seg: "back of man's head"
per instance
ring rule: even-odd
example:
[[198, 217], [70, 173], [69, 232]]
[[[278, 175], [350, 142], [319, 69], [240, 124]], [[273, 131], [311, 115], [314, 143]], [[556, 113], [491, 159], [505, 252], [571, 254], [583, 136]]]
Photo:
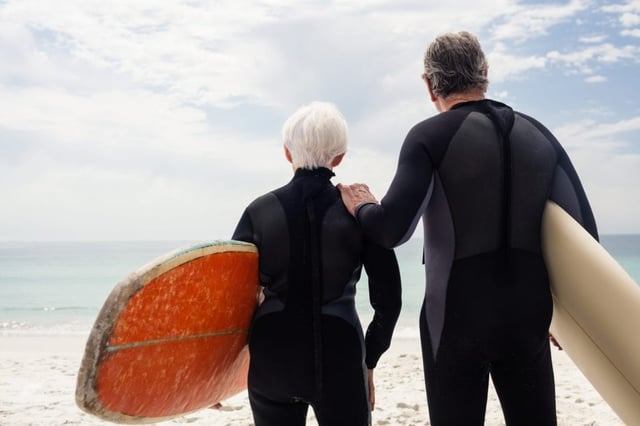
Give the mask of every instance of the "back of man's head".
[[464, 31], [456, 33], [446, 33], [439, 36], [428, 46], [424, 56], [424, 77], [429, 80], [434, 95], [446, 99], [449, 95], [480, 89], [484, 94], [488, 85], [487, 73], [488, 65], [483, 51], [478, 40], [473, 34]]

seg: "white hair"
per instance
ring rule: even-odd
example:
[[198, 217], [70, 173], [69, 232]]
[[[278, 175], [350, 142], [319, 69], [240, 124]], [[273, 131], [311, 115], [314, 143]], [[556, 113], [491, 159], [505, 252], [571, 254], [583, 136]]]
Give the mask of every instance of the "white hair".
[[312, 169], [320, 167], [331, 168], [331, 163], [335, 157], [346, 152], [347, 148], [347, 123], [342, 115], [335, 105], [327, 102], [313, 102], [300, 108], [291, 115], [283, 125], [282, 132], [284, 143], [291, 154], [293, 167], [298, 168]]

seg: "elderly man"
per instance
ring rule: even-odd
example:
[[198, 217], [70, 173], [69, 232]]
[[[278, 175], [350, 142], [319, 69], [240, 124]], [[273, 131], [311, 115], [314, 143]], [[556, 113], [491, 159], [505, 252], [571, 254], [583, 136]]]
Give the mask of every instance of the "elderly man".
[[558, 203], [597, 238], [596, 226], [587, 198], [569, 158], [555, 137], [538, 121], [503, 104], [484, 97], [488, 84], [486, 59], [477, 38], [468, 32], [442, 34], [425, 50], [423, 79], [430, 97], [440, 114], [416, 124], [408, 134], [401, 149], [397, 171], [387, 193], [378, 204], [364, 184], [339, 185], [346, 206], [358, 220], [366, 235], [383, 246], [391, 248], [403, 243], [411, 236], [419, 219], [423, 220], [427, 288], [420, 319], [421, 339], [429, 411], [432, 425], [483, 425], [490, 375], [500, 400], [507, 425], [556, 425], [554, 382], [548, 333], [552, 312], [552, 302], [546, 268], [541, 252], [540, 230], [543, 211], [548, 198]]
[[[249, 341], [251, 358], [248, 382], [249, 397], [256, 426], [296, 426], [305, 424], [308, 405], [312, 405], [320, 426], [366, 426], [370, 424], [370, 409], [374, 402], [373, 371], [382, 353], [388, 348], [401, 306], [400, 274], [394, 252], [374, 244], [366, 238], [341, 201], [340, 194], [330, 180], [334, 175], [332, 171], [342, 160], [347, 148], [347, 124], [333, 104], [315, 102], [299, 109], [286, 122], [283, 129], [285, 156], [294, 168], [294, 176], [289, 183], [258, 198], [247, 207], [232, 238], [256, 244], [260, 253], [259, 272], [265, 298], [255, 316]], [[369, 290], [374, 316], [364, 339], [354, 302], [355, 290], [363, 265], [369, 278]]]

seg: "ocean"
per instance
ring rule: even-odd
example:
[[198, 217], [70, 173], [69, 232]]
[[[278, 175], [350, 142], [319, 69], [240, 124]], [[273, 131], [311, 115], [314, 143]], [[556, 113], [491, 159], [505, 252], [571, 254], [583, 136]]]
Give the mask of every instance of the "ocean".
[[[134, 242], [0, 242], [0, 335], [41, 335], [88, 334], [103, 303], [115, 285], [129, 274], [153, 259], [188, 243], [184, 241], [138, 241]], [[403, 307], [396, 336], [411, 338], [418, 337], [418, 316], [424, 293], [424, 269], [421, 263], [422, 249], [422, 239], [413, 239], [396, 249], [403, 282]], [[633, 278], [640, 283], [640, 235], [603, 235], [601, 239], [602, 244]], [[369, 303], [365, 274], [358, 286], [357, 307], [365, 326], [373, 313]]]

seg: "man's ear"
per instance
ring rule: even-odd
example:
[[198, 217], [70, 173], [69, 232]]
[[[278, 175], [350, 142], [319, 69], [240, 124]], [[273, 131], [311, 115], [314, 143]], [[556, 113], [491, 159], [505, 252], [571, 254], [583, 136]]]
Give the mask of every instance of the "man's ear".
[[346, 153], [342, 153], [334, 157], [334, 158], [331, 163], [331, 166], [334, 167], [338, 166], [340, 164]]
[[434, 93], [432, 88], [430, 80], [426, 77], [425, 76], [424, 80], [428, 89], [429, 94], [432, 102], [436, 102], [437, 98]]

